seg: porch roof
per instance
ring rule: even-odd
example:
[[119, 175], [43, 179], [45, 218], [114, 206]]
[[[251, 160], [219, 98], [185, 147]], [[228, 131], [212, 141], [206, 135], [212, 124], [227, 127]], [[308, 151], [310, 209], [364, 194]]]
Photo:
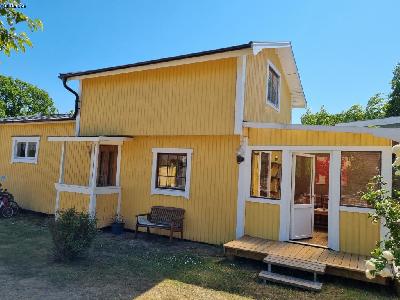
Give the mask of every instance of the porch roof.
[[243, 126], [249, 128], [259, 128], [274, 129], [297, 130], [315, 131], [336, 132], [361, 133], [370, 134], [379, 137], [384, 138], [398, 142], [400, 142], [400, 130], [397, 128], [382, 128], [370, 127], [348, 126], [336, 126], [314, 125], [291, 124], [269, 123], [247, 122], [243, 122]]
[[105, 142], [120, 142], [129, 141], [133, 139], [133, 137], [131, 136], [49, 136], [47, 141], [58, 142], [100, 142], [98, 143]]

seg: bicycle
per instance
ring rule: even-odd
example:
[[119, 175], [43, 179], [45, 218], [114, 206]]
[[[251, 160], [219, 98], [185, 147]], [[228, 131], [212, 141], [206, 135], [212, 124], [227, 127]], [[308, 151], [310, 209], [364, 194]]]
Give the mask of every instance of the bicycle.
[[8, 218], [14, 216], [16, 216], [19, 212], [20, 208], [16, 201], [14, 200], [14, 196], [10, 193], [9, 193], [7, 189], [3, 189], [1, 183], [0, 184], [0, 207], [1, 213], [4, 217]]

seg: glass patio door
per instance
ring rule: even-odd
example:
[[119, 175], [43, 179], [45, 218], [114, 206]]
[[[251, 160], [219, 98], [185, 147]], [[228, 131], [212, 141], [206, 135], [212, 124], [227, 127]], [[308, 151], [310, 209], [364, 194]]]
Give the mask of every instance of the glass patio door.
[[313, 233], [314, 213], [314, 201], [315, 195], [314, 191], [315, 169], [315, 156], [307, 154], [293, 154], [292, 185], [291, 225], [290, 238], [294, 240], [308, 238], [312, 237]]

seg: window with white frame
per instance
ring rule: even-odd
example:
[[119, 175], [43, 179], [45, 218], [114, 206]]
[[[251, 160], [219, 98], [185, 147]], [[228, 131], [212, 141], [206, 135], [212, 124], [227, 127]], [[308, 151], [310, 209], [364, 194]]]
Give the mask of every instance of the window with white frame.
[[251, 182], [250, 195], [251, 197], [264, 198], [270, 199], [279, 200], [281, 196], [281, 184], [282, 162], [282, 151], [260, 151], [256, 150], [252, 151], [251, 162]]
[[280, 108], [280, 94], [281, 76], [277, 68], [269, 61], [268, 60], [267, 69], [267, 85], [266, 100], [267, 104], [271, 105], [274, 109], [279, 110]]
[[12, 145], [12, 154], [11, 163], [17, 163], [19, 162], [24, 163], [37, 163], [40, 137], [14, 137]]
[[152, 194], [160, 194], [165, 195], [189, 197], [191, 163], [192, 149], [170, 148], [154, 148], [153, 153], [152, 178], [151, 189]]

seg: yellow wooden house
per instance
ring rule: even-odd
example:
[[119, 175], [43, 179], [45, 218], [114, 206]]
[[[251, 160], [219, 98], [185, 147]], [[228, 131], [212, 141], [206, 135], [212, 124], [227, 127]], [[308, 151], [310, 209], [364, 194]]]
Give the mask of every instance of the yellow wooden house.
[[[89, 71], [59, 74], [64, 86], [75, 95], [75, 115], [40, 116], [0, 119], [0, 181], [13, 193], [23, 208], [52, 215], [58, 210], [73, 207], [96, 216], [100, 227], [108, 226], [116, 215], [121, 215], [130, 229], [134, 229], [137, 214], [147, 212], [155, 205], [185, 208], [184, 239], [215, 244], [222, 244], [245, 236], [285, 242], [294, 241], [365, 256], [385, 234], [385, 228], [379, 224], [372, 224], [368, 217], [371, 208], [361, 200], [359, 193], [374, 175], [382, 175], [391, 188], [391, 141], [399, 138], [396, 129], [355, 127], [304, 126], [291, 124], [292, 108], [305, 108], [306, 101], [290, 42], [251, 42], [243, 45]], [[79, 90], [75, 91], [68, 86], [69, 81], [79, 81]]]

